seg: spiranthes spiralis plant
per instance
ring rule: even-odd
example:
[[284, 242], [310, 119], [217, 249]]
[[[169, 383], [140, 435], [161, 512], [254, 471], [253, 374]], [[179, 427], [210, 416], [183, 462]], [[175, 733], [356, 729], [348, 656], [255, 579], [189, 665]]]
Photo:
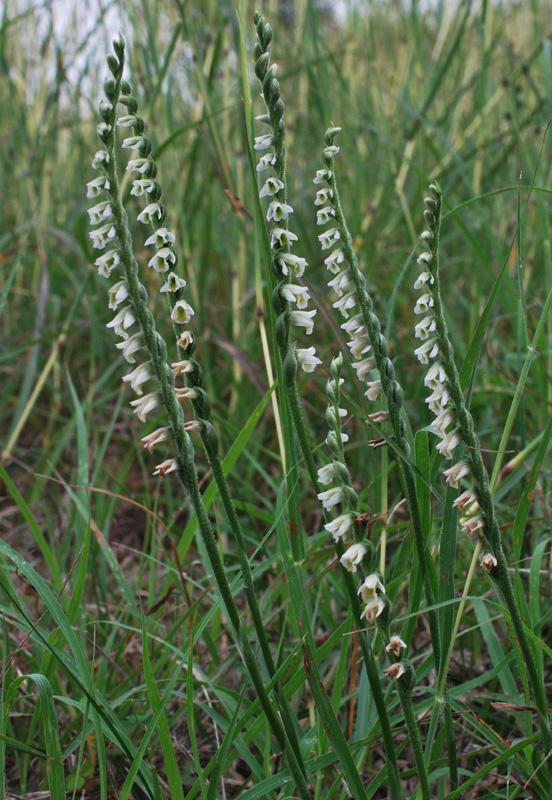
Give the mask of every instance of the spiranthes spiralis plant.
[[[424, 382], [431, 393], [425, 400], [435, 417], [432, 427], [441, 440], [436, 449], [446, 459], [454, 463], [443, 472], [447, 483], [454, 489], [463, 488], [453, 504], [462, 515], [462, 533], [469, 536], [476, 533], [477, 540], [473, 560], [478, 558], [484, 540], [489, 549], [480, 562], [495, 584], [507, 607], [515, 636], [523, 657], [536, 706], [543, 746], [548, 755], [552, 749], [552, 735], [547, 711], [548, 705], [542, 677], [537, 668], [534, 651], [529, 639], [513, 587], [488, 476], [472, 417], [464, 397], [444, 314], [439, 268], [439, 249], [443, 198], [439, 184], [435, 180], [429, 187], [429, 195], [425, 200], [424, 218], [428, 228], [420, 235], [424, 250], [418, 259], [421, 270], [414, 287], [422, 292], [417, 301], [414, 312], [422, 317], [415, 327], [415, 336], [424, 342], [415, 352], [422, 364], [429, 365]], [[441, 699], [444, 693], [445, 669], [436, 699]], [[451, 641], [445, 667], [450, 659], [453, 642]], [[471, 485], [463, 489], [468, 480]]]
[[[403, 406], [403, 391], [395, 376], [394, 368], [389, 353], [389, 345], [382, 331], [381, 322], [375, 312], [372, 299], [366, 288], [366, 281], [360, 270], [340, 200], [334, 160], [340, 149], [333, 141], [341, 129], [332, 126], [326, 132], [322, 158], [323, 168], [317, 172], [314, 183], [321, 186], [316, 195], [315, 206], [323, 206], [317, 212], [317, 224], [331, 226], [318, 236], [323, 251], [332, 250], [324, 259], [326, 267], [335, 277], [328, 283], [338, 296], [334, 306], [346, 320], [341, 326], [350, 337], [348, 344], [358, 379], [366, 384], [365, 396], [372, 403], [383, 397], [386, 407], [383, 412], [375, 412], [372, 422], [380, 425], [389, 423], [392, 431], [393, 454], [396, 458], [414, 531], [419, 565], [423, 580], [428, 606], [435, 605], [435, 596], [430, 573], [431, 566], [418, 501]], [[440, 655], [440, 639], [435, 610], [429, 612], [434, 660], [438, 669]]]
[[358, 506], [359, 502], [357, 494], [351, 485], [351, 477], [346, 465], [343, 446], [349, 437], [342, 432], [341, 420], [346, 414], [346, 410], [340, 407], [340, 388], [344, 381], [340, 374], [344, 358], [340, 355], [332, 360], [330, 370], [331, 378], [327, 384], [326, 392], [328, 400], [326, 415], [329, 431], [326, 441], [333, 462], [319, 469], [319, 480], [326, 484], [337, 484], [317, 495], [325, 510], [330, 511], [338, 504], [343, 512], [324, 527], [338, 541], [350, 531], [354, 531], [354, 541], [341, 556], [340, 560], [343, 567], [348, 573], [356, 573], [359, 568], [363, 571], [364, 577], [357, 591], [365, 605], [360, 618], [369, 626], [375, 625], [387, 652], [394, 657], [393, 663], [382, 672], [389, 677], [395, 679], [420, 779], [420, 789], [424, 798], [429, 798], [429, 784], [420, 733], [411, 697], [416, 675], [413, 666], [404, 656], [402, 651], [407, 649], [407, 645], [398, 634], [391, 635], [392, 610], [387, 598], [382, 574], [375, 570], [376, 552], [373, 542], [367, 539]]
[[[116, 310], [122, 304], [110, 326], [123, 341], [117, 345], [128, 362], [135, 363], [136, 353], [146, 351], [146, 360], [125, 377], [139, 397], [130, 403], [143, 423], [152, 413], [163, 413], [167, 423], [143, 438], [144, 446], [151, 451], [160, 444], [170, 443], [172, 455], [160, 463], [154, 473], [163, 477], [173, 472], [178, 474], [190, 496], [210, 564], [216, 579], [237, 644], [273, 733], [282, 750], [301, 797], [311, 797], [306, 771], [288, 705], [276, 681], [275, 692], [280, 715], [276, 714], [266, 688], [266, 679], [261, 672], [232, 594], [207, 513], [199, 489], [190, 432], [198, 431], [215, 476], [228, 518], [236, 537], [245, 587], [269, 676], [274, 677], [275, 667], [259, 613], [243, 539], [218, 457], [218, 438], [210, 420], [210, 401], [201, 386], [201, 368], [192, 358], [196, 340], [187, 326], [195, 312], [183, 296], [185, 283], [173, 270], [176, 264], [175, 237], [166, 224], [166, 209], [161, 200], [161, 187], [156, 179], [157, 167], [151, 156], [152, 145], [144, 133], [145, 127], [129, 84], [123, 79], [124, 43], [121, 39], [114, 41], [115, 56], [108, 56], [108, 65], [113, 77], [106, 80], [104, 87], [107, 99], [101, 103], [98, 135], [104, 147], [95, 154], [92, 165], [100, 174], [88, 184], [88, 197], [105, 197], [90, 210], [91, 223], [101, 225], [90, 232], [94, 246], [102, 250], [109, 244], [111, 249], [96, 260], [100, 275], [108, 277], [117, 269], [123, 276], [109, 289], [110, 307]], [[179, 358], [169, 366], [167, 346], [157, 329], [148, 301], [148, 293], [140, 279], [126, 212], [122, 203], [116, 164], [116, 125], [133, 128], [134, 135], [124, 140], [123, 147], [137, 150], [137, 158], [131, 160], [126, 168], [140, 176], [133, 182], [132, 194], [147, 197], [147, 204], [138, 216], [138, 221], [152, 226], [152, 233], [145, 243], [156, 247], [148, 266], [166, 275], [166, 282], [160, 290], [168, 295], [171, 320], [175, 326]], [[181, 401], [191, 401], [195, 419], [185, 420]], [[144, 395], [142, 387], [147, 381], [155, 384], [153, 390]], [[184, 374], [187, 384], [178, 388], [174, 380]], [[123, 105], [129, 113], [118, 118], [117, 105]], [[127, 333], [137, 322], [140, 330], [131, 335]]]
[[[390, 424], [391, 438], [378, 440], [378, 446], [390, 442], [398, 465], [414, 531], [419, 562], [429, 607], [434, 605], [435, 597], [429, 572], [431, 567], [419, 508], [414, 475], [410, 458], [410, 446], [407, 440], [402, 388], [396, 380], [387, 342], [360, 269], [340, 201], [335, 163], [340, 148], [333, 141], [341, 129], [333, 127], [326, 131], [322, 156], [323, 168], [317, 171], [313, 182], [320, 187], [316, 193], [317, 225], [328, 226], [318, 237], [322, 251], [332, 250], [323, 261], [333, 277], [328, 284], [339, 297], [333, 305], [345, 320], [341, 326], [350, 337], [347, 343], [358, 380], [368, 386], [364, 394], [370, 403], [383, 399], [387, 408], [369, 414], [369, 421], [380, 426]], [[388, 613], [382, 614], [386, 604], [376, 589], [384, 590], [380, 579], [368, 574], [365, 584], [361, 584], [360, 593], [367, 604], [362, 616], [368, 621], [377, 622], [378, 630], [387, 650], [397, 660], [383, 672], [389, 677], [395, 678], [417, 765], [422, 797], [429, 798], [429, 783], [420, 734], [411, 698], [415, 675], [411, 663], [402, 657], [399, 636], [391, 642]], [[438, 670], [440, 654], [440, 638], [435, 610], [430, 608], [429, 615], [435, 665]], [[325, 526], [340, 536], [348, 530], [345, 515]], [[317, 495], [324, 501], [325, 493]]]
[[[270, 267], [277, 283], [272, 295], [273, 310], [276, 314], [275, 337], [281, 362], [283, 388], [291, 413], [293, 425], [310, 478], [327, 514], [332, 502], [321, 489], [319, 472], [316, 467], [299, 397], [297, 381], [297, 369], [299, 364], [307, 371], [311, 371], [320, 362], [313, 349], [296, 348], [291, 331], [297, 327], [304, 328], [307, 336], [313, 333], [315, 311], [294, 310], [289, 306], [294, 303], [307, 305], [308, 295], [302, 287], [290, 283], [291, 274], [300, 278], [307, 264], [289, 251], [298, 238], [289, 228], [289, 218], [294, 209], [287, 203], [288, 195], [286, 164], [284, 106], [276, 77], [277, 65], [271, 63], [272, 28], [258, 11], [253, 17], [258, 37], [254, 48], [255, 74], [261, 83], [263, 99], [267, 113], [259, 116], [258, 120], [268, 126], [269, 132], [255, 138], [255, 149], [264, 151], [256, 168], [261, 174], [270, 173], [259, 193], [260, 198], [270, 197], [266, 220], [271, 223], [270, 244], [272, 254]], [[401, 796], [395, 747], [393, 742], [389, 716], [381, 690], [379, 669], [374, 656], [371, 641], [363, 628], [363, 618], [357, 590], [344, 561], [342, 565], [343, 578], [353, 615], [360, 630], [359, 640], [367, 676], [378, 711], [388, 764], [389, 783], [393, 798]], [[326, 528], [334, 536], [336, 555], [341, 559], [346, 554], [340, 537], [354, 525], [351, 510], [336, 520], [328, 520]], [[307, 617], [304, 621], [307, 653], [312, 669], [316, 671], [312, 634]], [[348, 502], [354, 502], [351, 492], [342, 486], [335, 494], [329, 490], [334, 499], [347, 494]], [[334, 375], [330, 390], [337, 398], [339, 378]], [[319, 708], [324, 705], [325, 697], [316, 698]], [[335, 430], [330, 429], [330, 439], [336, 436]], [[315, 686], [321, 682], [315, 674]], [[328, 410], [328, 419], [332, 418], [332, 410]], [[339, 752], [339, 744], [333, 740], [334, 745]], [[339, 409], [334, 421], [338, 421]], [[332, 369], [338, 370], [337, 362]]]

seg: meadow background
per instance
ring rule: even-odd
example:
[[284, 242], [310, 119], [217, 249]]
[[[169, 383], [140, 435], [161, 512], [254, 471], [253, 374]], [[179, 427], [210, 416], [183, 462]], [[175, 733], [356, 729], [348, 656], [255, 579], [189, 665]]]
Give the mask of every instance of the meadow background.
[[[281, 661], [286, 663], [287, 692], [298, 716], [305, 753], [323, 756], [325, 741], [305, 677], [275, 523], [284, 518], [281, 457], [268, 390], [271, 384], [260, 344], [266, 300], [242, 103], [241, 37], [235, 1], [116, 2], [106, 3], [3, 3], [0, 33], [0, 160], [2, 195], [0, 246], [2, 501], [0, 517], [2, 544], [0, 586], [2, 617], [0, 756], [5, 771], [3, 792], [57, 794], [46, 786], [45, 751], [64, 764], [67, 790], [90, 797], [168, 797], [174, 786], [166, 750], [172, 747], [185, 798], [201, 797], [235, 710], [247, 703], [250, 714], [224, 753], [224, 773], [211, 782], [210, 797], [285, 797], [279, 783], [250, 788], [283, 768], [244, 676], [179, 481], [153, 478], [154, 459], [139, 446], [144, 430], [129, 408], [130, 389], [120, 382], [127, 369], [108, 329], [107, 286], [93, 265], [84, 183], [93, 177], [97, 114], [111, 39], [120, 32], [127, 42], [127, 74], [152, 139], [169, 218], [196, 313], [192, 324], [224, 453], [232, 446], [238, 460], [228, 479], [239, 506], [267, 630]], [[552, 151], [546, 129], [552, 114], [552, 12], [549, 2], [331, 2], [268, 0], [261, 9], [274, 28], [273, 53], [286, 109], [289, 191], [309, 288], [319, 310], [312, 338], [325, 367], [344, 345], [318, 244], [313, 181], [328, 124], [340, 125], [338, 168], [343, 203], [359, 260], [385, 326], [413, 428], [429, 425], [422, 368], [413, 358], [415, 251], [422, 228], [422, 202], [429, 180], [437, 177], [443, 190], [442, 289], [459, 368], [487, 304], [492, 299], [471, 390], [471, 407], [491, 470], [528, 347], [552, 283], [550, 203]], [[509, 760], [485, 770], [506, 743], [531, 733], [530, 712], [493, 708], [492, 701], [523, 703], [523, 683], [500, 611], [490, 602], [467, 603], [450, 671], [463, 780], [483, 769], [469, 797], [533, 797]], [[301, 477], [307, 607], [320, 649], [320, 667], [344, 730], [355, 747], [370, 796], [387, 797], [377, 721], [347, 626], [347, 611], [318, 501]], [[534, 629], [544, 641], [550, 632], [550, 462], [544, 461], [522, 540], [512, 542], [512, 523], [552, 402], [552, 324], [549, 319], [533, 361], [508, 445], [496, 496], [506, 548], [513, 553]], [[387, 575], [398, 617], [416, 619], [409, 596], [412, 541], [403, 507], [401, 494], [391, 458], [366, 446], [373, 434], [351, 405], [347, 463], [372, 524], [373, 542], [386, 526]], [[326, 438], [324, 377], [321, 370], [300, 381], [314, 448]], [[428, 635], [422, 615], [415, 629], [412, 657], [419, 670], [418, 712], [430, 707], [431, 677], [426, 667]], [[237, 557], [216, 501], [210, 509], [229, 576], [239, 584]], [[253, 2], [239, 6], [252, 95], [259, 95], [252, 69]], [[317, 797], [345, 796], [332, 758], [321, 763]], [[459, 537], [455, 563], [456, 597], [461, 595], [474, 545]], [[476, 574], [470, 594], [496, 600], [486, 574]], [[406, 747], [401, 756], [406, 788], [415, 772]], [[199, 447], [196, 461], [205, 490], [211, 482]], [[351, 370], [346, 387], [357, 404], [363, 399]], [[143, 761], [148, 767], [134, 788], [128, 774]], [[431, 766], [443, 765], [443, 740], [437, 740]], [[166, 312], [161, 297], [153, 292], [162, 329]], [[125, 187], [132, 222], [140, 209]], [[170, 683], [170, 697], [161, 713], [159, 695]], [[147, 256], [136, 224], [137, 258]], [[396, 707], [397, 742], [405, 738]], [[107, 778], [100, 780], [99, 761], [107, 765]], [[439, 797], [449, 791], [441, 774]], [[544, 658], [544, 683], [552, 680]]]

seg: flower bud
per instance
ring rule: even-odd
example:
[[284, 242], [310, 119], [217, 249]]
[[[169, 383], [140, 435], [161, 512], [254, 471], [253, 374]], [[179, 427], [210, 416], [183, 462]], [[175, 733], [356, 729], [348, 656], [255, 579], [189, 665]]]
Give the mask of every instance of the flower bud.
[[114, 76], [118, 76], [120, 69], [120, 64], [117, 58], [111, 54], [108, 54], [106, 59], [108, 68]]
[[269, 53], [265, 52], [256, 60], [254, 69], [257, 77], [260, 81], [263, 81], [268, 68], [270, 58]]

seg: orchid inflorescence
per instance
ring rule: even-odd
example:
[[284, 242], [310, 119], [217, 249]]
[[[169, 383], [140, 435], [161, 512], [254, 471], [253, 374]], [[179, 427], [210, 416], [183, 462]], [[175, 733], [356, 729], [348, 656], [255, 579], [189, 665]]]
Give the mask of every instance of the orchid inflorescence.
[[[307, 310], [310, 297], [306, 287], [296, 282], [304, 273], [307, 263], [305, 259], [292, 253], [291, 248], [298, 239], [297, 235], [289, 230], [289, 219], [294, 210], [287, 200], [287, 188], [285, 170], [285, 124], [283, 120], [284, 106], [279, 90], [279, 83], [276, 78], [277, 64], [270, 64], [270, 45], [272, 38], [272, 30], [261, 14], [255, 14], [257, 38], [254, 50], [255, 72], [262, 85], [262, 95], [267, 113], [257, 116], [256, 120], [267, 125], [271, 132], [255, 137], [254, 150], [263, 151], [256, 168], [265, 180], [258, 196], [269, 200], [266, 219], [270, 224], [270, 246], [272, 250], [272, 270], [277, 282], [272, 297], [272, 305], [278, 317], [277, 329], [278, 343], [284, 356], [289, 346], [290, 326], [303, 328], [308, 336], [313, 332], [316, 309]], [[316, 355], [316, 349], [312, 346], [308, 348], [296, 348], [295, 355], [297, 362], [305, 372], [312, 372], [321, 361]]]
[[[433, 429], [441, 439], [436, 449], [447, 460], [453, 460], [458, 447], [465, 444], [457, 409], [451, 394], [451, 383], [458, 378], [442, 310], [437, 243], [439, 236], [442, 196], [441, 190], [436, 181], [429, 186], [430, 196], [425, 198], [424, 219], [429, 228], [421, 234], [421, 242], [424, 250], [417, 260], [421, 271], [414, 285], [415, 289], [422, 291], [413, 312], [423, 318], [415, 325], [415, 337], [423, 342], [414, 352], [421, 364], [430, 365], [423, 382], [431, 393], [425, 400], [435, 417], [432, 423]], [[452, 503], [463, 514], [468, 510], [473, 514], [462, 521], [462, 532], [469, 535], [483, 529], [485, 525], [483, 517], [472, 513], [478, 507], [477, 490], [467, 489]], [[458, 488], [462, 480], [472, 473], [471, 458], [469, 454], [444, 471], [447, 483], [454, 488]]]
[[352, 364], [358, 379], [367, 385], [366, 397], [371, 401], [376, 401], [383, 391], [381, 381], [373, 373], [378, 369], [368, 331], [359, 302], [358, 286], [353, 277], [351, 264], [343, 244], [351, 244], [347, 241], [348, 235], [336, 215], [337, 196], [332, 186], [334, 176], [333, 169], [333, 160], [339, 152], [339, 147], [333, 144], [334, 137], [342, 129], [334, 126], [326, 131], [324, 148], [321, 155], [324, 168], [317, 171], [314, 183], [323, 187], [317, 191], [314, 203], [317, 208], [317, 225], [331, 225], [318, 236], [322, 251], [333, 248], [323, 261], [328, 269], [335, 277], [327, 283], [339, 297], [333, 305], [346, 321], [341, 326], [350, 337], [347, 343], [354, 360]]
[[[334, 306], [346, 320], [341, 326], [351, 338], [348, 344], [358, 379], [367, 385], [365, 395], [371, 403], [381, 397], [385, 403], [385, 408], [368, 415], [370, 422], [376, 425], [390, 424], [392, 436], [373, 441], [372, 446], [384, 445], [392, 439], [396, 448], [393, 452], [402, 454], [403, 458], [397, 459], [397, 463], [403, 474], [406, 499], [413, 526], [418, 557], [428, 605], [433, 606], [435, 602], [433, 589], [426, 564], [427, 556], [424, 531], [417, 496], [403, 407], [403, 391], [395, 376], [395, 370], [389, 354], [389, 344], [383, 333], [380, 320], [374, 309], [373, 301], [366, 287], [365, 279], [360, 270], [340, 201], [335, 168], [335, 158], [339, 151], [333, 140], [341, 128], [331, 127], [325, 132], [322, 156], [323, 169], [317, 171], [314, 183], [322, 187], [316, 193], [315, 205], [325, 213], [317, 214], [319, 224], [331, 224], [331, 227], [318, 236], [323, 250], [333, 248], [325, 260], [326, 267], [335, 276], [329, 283], [339, 297]], [[439, 653], [439, 631], [435, 611], [429, 611], [429, 620], [435, 654]]]
[[326, 386], [327, 401], [326, 418], [329, 429], [326, 441], [332, 459], [331, 463], [320, 468], [318, 472], [319, 482], [323, 485], [334, 484], [334, 486], [319, 493], [318, 497], [326, 511], [332, 511], [335, 506], [341, 506], [341, 513], [324, 526], [337, 542], [350, 531], [354, 532], [355, 540], [345, 551], [340, 559], [342, 566], [349, 572], [355, 573], [360, 566], [367, 576], [361, 583], [358, 592], [366, 606], [360, 617], [372, 625], [386, 608], [387, 604], [382, 576], [374, 571], [375, 553], [374, 545], [365, 538], [360, 520], [358, 495], [351, 484], [351, 477], [345, 462], [343, 445], [348, 439], [348, 435], [342, 432], [341, 419], [346, 416], [346, 410], [340, 407], [340, 388], [344, 381], [340, 374], [343, 363], [343, 357], [341, 353], [332, 360], [330, 367], [330, 378]]
[[[133, 304], [129, 283], [137, 279], [137, 265], [132, 251], [124, 253], [123, 239], [129, 236], [126, 226], [126, 213], [122, 207], [118, 211], [119, 220], [115, 219], [119, 202], [117, 193], [114, 157], [115, 139], [114, 127], [131, 128], [133, 135], [124, 139], [122, 147], [136, 152], [127, 165], [127, 170], [137, 175], [132, 184], [130, 195], [145, 198], [146, 204], [136, 220], [151, 227], [151, 235], [145, 239], [145, 247], [153, 246], [155, 251], [147, 266], [164, 276], [164, 283], [159, 290], [166, 295], [180, 353], [179, 360], [160, 368], [171, 375], [171, 384], [179, 376], [185, 376], [186, 386], [173, 388], [175, 401], [188, 400], [192, 402], [196, 419], [180, 422], [184, 432], [199, 430], [205, 434], [210, 407], [207, 397], [201, 387], [201, 369], [192, 356], [195, 346], [194, 336], [187, 326], [194, 314], [193, 308], [184, 297], [186, 281], [176, 273], [177, 257], [174, 245], [176, 238], [166, 223], [166, 209], [161, 200], [162, 189], [157, 179], [157, 166], [151, 155], [152, 145], [145, 133], [145, 122], [138, 114], [137, 100], [132, 96], [130, 85], [119, 76], [119, 92], [115, 101], [115, 83], [111, 78], [106, 81], [107, 99], [100, 104], [101, 121], [98, 126], [98, 136], [106, 148], [98, 151], [94, 156], [93, 167], [101, 174], [87, 184], [87, 197], [94, 198], [107, 194], [108, 198], [100, 201], [89, 210], [91, 224], [101, 226], [91, 231], [94, 248], [103, 249], [109, 244], [111, 249], [95, 261], [100, 276], [108, 278], [119, 267], [126, 264], [126, 275], [109, 288], [109, 308], [116, 312], [114, 319], [107, 324], [123, 340], [116, 345], [129, 363], [136, 364], [136, 354], [148, 346], [144, 330], [130, 333], [139, 316]], [[158, 389], [144, 395], [142, 386], [157, 377], [154, 362], [149, 360], [139, 364], [124, 378], [139, 397], [130, 403], [139, 419], [144, 423], [152, 413], [160, 410], [163, 405]], [[172, 438], [171, 427], [164, 426], [142, 438], [143, 445], [151, 452], [160, 444]], [[178, 469], [177, 459], [171, 458], [158, 465], [153, 474], [163, 476]], [[115, 77], [118, 73], [119, 62], [111, 55], [107, 61]], [[138, 283], [138, 294], [142, 302], [147, 295], [145, 287]], [[126, 114], [118, 116], [116, 104], [124, 106]], [[149, 326], [150, 333], [155, 333], [153, 323], [150, 319]], [[210, 426], [208, 435], [213, 438]]]

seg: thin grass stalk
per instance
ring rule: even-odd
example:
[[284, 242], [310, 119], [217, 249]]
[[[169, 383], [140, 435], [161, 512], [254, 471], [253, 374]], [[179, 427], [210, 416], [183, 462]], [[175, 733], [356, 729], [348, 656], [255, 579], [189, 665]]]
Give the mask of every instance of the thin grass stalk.
[[[131, 307], [139, 323], [159, 387], [161, 401], [169, 419], [170, 429], [176, 452], [176, 471], [189, 493], [198, 522], [200, 533], [231, 624], [244, 661], [270, 726], [285, 756], [288, 766], [302, 798], [308, 800], [311, 796], [304, 771], [266, 692], [264, 679], [259, 669], [230, 588], [199, 488], [195, 467], [193, 445], [185, 428], [183, 411], [176, 398], [173, 373], [168, 364], [166, 344], [156, 330], [154, 318], [147, 304], [148, 295], [138, 276], [138, 265], [134, 256], [127, 215], [122, 203], [116, 165], [115, 142], [116, 107], [120, 94], [130, 96], [130, 87], [122, 79], [124, 59], [124, 42], [120, 40], [113, 43], [117, 58], [108, 57], [108, 64], [115, 80], [107, 79], [105, 88], [111, 109], [103, 113], [103, 121], [110, 127], [103, 139], [108, 157], [105, 169], [110, 185], [109, 191], [116, 232], [120, 247], [120, 258], [124, 269]], [[205, 425], [208, 436], [212, 429]], [[205, 414], [205, 406], [199, 410]]]

